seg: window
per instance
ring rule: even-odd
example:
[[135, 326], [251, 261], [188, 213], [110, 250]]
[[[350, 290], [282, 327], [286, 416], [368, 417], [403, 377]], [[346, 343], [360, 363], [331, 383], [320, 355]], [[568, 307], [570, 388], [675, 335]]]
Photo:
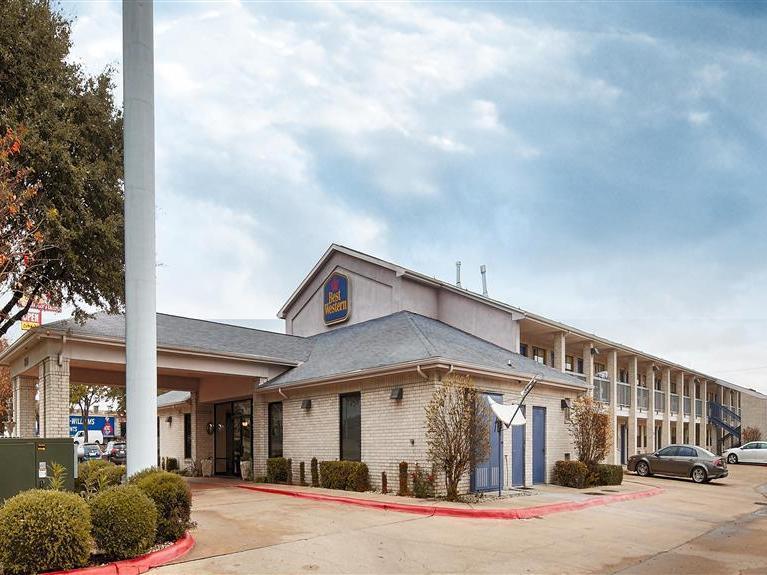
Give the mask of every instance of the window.
[[596, 362], [594, 364], [594, 368], [595, 374], [601, 374], [606, 372], [606, 369], [605, 364]]
[[528, 353], [528, 348], [527, 344], [520, 344], [520, 354], [526, 357], [527, 357]]
[[340, 396], [340, 429], [341, 443], [340, 448], [341, 456], [341, 460], [361, 461], [361, 403], [360, 392], [345, 394]]
[[269, 430], [268, 445], [268, 457], [283, 457], [283, 407], [282, 402], [273, 402], [268, 405], [268, 426]]
[[577, 369], [577, 373], [583, 374], [584, 372], [584, 365], [583, 358], [577, 358], [577, 366], [576, 364]]
[[622, 368], [619, 372], [619, 378], [620, 382], [624, 383], [628, 383], [628, 374], [627, 370], [623, 369]]
[[191, 413], [184, 413], [184, 458], [187, 459], [192, 459], [192, 430]]
[[537, 362], [541, 364], [546, 364], [546, 352], [544, 349], [533, 347], [533, 359]]
[[671, 446], [665, 448], [658, 452], [659, 457], [660, 456], [667, 457], [674, 456], [677, 454], [677, 450], [680, 449], [676, 446]]
[[566, 355], [565, 360], [565, 369], [568, 371], [573, 371], [574, 365], [574, 360], [573, 356], [569, 355]]
[[697, 457], [698, 455], [696, 450], [693, 447], [679, 446], [677, 456], [682, 457]]

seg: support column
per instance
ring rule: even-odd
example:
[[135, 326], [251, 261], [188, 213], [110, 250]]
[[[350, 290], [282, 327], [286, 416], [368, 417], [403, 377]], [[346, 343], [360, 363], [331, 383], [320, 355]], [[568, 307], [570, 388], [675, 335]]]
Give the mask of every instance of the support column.
[[36, 406], [35, 398], [36, 392], [36, 380], [32, 378], [20, 376], [15, 376], [12, 381], [12, 397], [13, 409], [12, 420], [14, 424], [12, 432], [13, 437], [29, 438], [35, 436]]
[[654, 365], [650, 364], [646, 369], [646, 384], [648, 387], [648, 402], [647, 427], [647, 444], [646, 451], [650, 453], [655, 451], [656, 436], [655, 429], [655, 372]]
[[590, 394], [592, 392], [594, 383], [594, 363], [592, 351], [593, 343], [584, 344], [583, 353], [584, 373]]
[[696, 410], [696, 401], [697, 396], [696, 385], [696, 378], [694, 377], [689, 381], [690, 393], [689, 391], [690, 399], [690, 411], [689, 434], [689, 443], [692, 445], [701, 446], [696, 432], [697, 415]]
[[636, 356], [632, 356], [629, 360], [628, 365], [628, 376], [631, 395], [628, 420], [628, 444], [627, 458], [637, 453], [637, 397], [638, 375], [638, 360]]
[[566, 364], [565, 360], [566, 352], [566, 336], [565, 332], [559, 332], [554, 335], [554, 343], [553, 347], [554, 353], [554, 368], [562, 372], [566, 372]]
[[69, 437], [70, 387], [69, 374], [70, 376], [69, 359], [48, 357], [38, 364], [39, 414], [39, 436], [44, 437]]
[[707, 412], [708, 408], [707, 405], [708, 401], [707, 386], [707, 381], [703, 380], [701, 384], [701, 397], [702, 401], [701, 422], [701, 445], [707, 449], [709, 448], [708, 435], [708, 419]]
[[676, 443], [680, 444], [684, 443], [684, 383], [685, 377], [683, 372], [681, 372], [676, 375], [676, 390], [679, 397], [679, 407], [677, 415], [676, 430]]
[[671, 415], [671, 372], [670, 368], [663, 368], [662, 375], [662, 388], [664, 392], [664, 411], [662, 432], [661, 447], [667, 446], [671, 444], [671, 423], [670, 419]]
[[608, 415], [610, 423], [612, 437], [611, 441], [612, 447], [608, 453], [607, 462], [611, 464], [618, 464], [620, 461], [619, 452], [620, 448], [619, 443], [619, 434], [617, 418], [617, 393], [618, 369], [617, 364], [618, 362], [616, 350], [611, 350], [607, 352], [607, 364], [608, 378], [610, 383], [609, 396]]

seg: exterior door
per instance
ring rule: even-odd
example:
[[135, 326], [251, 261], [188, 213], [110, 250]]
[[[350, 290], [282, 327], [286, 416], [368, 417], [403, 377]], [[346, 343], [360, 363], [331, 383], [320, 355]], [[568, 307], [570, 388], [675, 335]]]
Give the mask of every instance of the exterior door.
[[627, 440], [627, 430], [625, 424], [620, 424], [620, 461], [622, 465], [625, 465], [627, 460], [626, 454]]
[[[524, 485], [525, 476], [526, 432], [526, 424], [519, 426], [512, 426], [512, 486], [517, 487]], [[524, 416], [526, 406], [522, 405], [520, 409]]]
[[241, 461], [252, 461], [252, 399], [219, 403], [214, 406], [214, 451], [215, 473], [223, 475], [239, 475], [241, 471]]
[[546, 477], [546, 407], [533, 406], [533, 413], [533, 483], [545, 483]]
[[[502, 484], [502, 474], [501, 455], [503, 450], [502, 443], [502, 433], [499, 434], [497, 420], [494, 414], [488, 409], [489, 444], [490, 442], [489, 456], [485, 461], [476, 463], [472, 475], [472, 491], [487, 491], [498, 490]], [[499, 403], [503, 403], [502, 395], [498, 394], [485, 394]]]

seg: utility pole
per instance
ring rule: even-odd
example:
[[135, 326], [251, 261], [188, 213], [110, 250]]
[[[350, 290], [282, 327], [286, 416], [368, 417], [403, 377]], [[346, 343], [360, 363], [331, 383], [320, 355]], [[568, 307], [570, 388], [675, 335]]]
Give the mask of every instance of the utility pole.
[[156, 419], [157, 415], [155, 221], [154, 108], [153, 39], [153, 0], [123, 0], [124, 154], [125, 218], [125, 287], [127, 438], [128, 447], [127, 474], [131, 475], [143, 469], [156, 465], [157, 451]]

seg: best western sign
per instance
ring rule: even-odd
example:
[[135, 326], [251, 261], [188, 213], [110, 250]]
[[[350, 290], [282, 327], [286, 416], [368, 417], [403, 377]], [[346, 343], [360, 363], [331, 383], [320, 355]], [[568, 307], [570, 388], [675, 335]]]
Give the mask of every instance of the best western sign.
[[347, 321], [350, 315], [350, 298], [349, 300], [350, 289], [349, 278], [345, 275], [339, 272], [335, 272], [328, 277], [323, 287], [323, 316], [325, 324], [329, 325]]

